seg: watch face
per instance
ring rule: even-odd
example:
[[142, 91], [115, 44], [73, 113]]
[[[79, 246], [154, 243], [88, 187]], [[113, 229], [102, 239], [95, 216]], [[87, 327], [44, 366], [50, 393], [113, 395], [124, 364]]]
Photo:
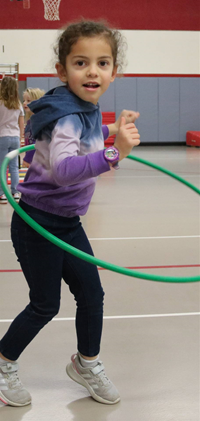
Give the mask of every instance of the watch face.
[[110, 148], [105, 149], [105, 156], [107, 160], [111, 162], [116, 161], [119, 159], [119, 153], [117, 149], [113, 147], [108, 147]]

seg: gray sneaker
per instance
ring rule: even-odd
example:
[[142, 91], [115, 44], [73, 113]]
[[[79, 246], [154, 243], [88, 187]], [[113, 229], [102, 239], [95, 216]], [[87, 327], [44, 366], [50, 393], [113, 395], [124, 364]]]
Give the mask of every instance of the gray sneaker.
[[18, 376], [18, 364], [15, 362], [6, 362], [0, 365], [0, 400], [5, 404], [18, 407], [27, 405], [31, 403], [31, 397], [29, 393], [23, 386]]
[[115, 404], [120, 401], [120, 397], [118, 392], [114, 385], [108, 378], [105, 373], [103, 364], [100, 360], [95, 367], [87, 368], [83, 367], [80, 363], [79, 354], [74, 354], [71, 358], [71, 363], [67, 365], [66, 369], [67, 373], [70, 378], [83, 386], [87, 388], [93, 398], [97, 401], [101, 403], [108, 404]]

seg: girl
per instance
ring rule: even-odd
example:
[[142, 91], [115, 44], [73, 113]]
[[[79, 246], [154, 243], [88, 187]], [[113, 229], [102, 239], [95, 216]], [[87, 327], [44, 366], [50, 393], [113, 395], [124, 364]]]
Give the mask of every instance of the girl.
[[[31, 125], [30, 122], [30, 118], [33, 113], [31, 111], [28, 105], [33, 101], [38, 99], [42, 97], [45, 93], [45, 91], [38, 88], [28, 88], [24, 91], [23, 96], [23, 108], [24, 106], [26, 125], [24, 134], [25, 140], [25, 146], [32, 145], [30, 144], [35, 144], [35, 140], [32, 135]], [[22, 167], [25, 168], [29, 168], [30, 164], [32, 161], [35, 152], [34, 150], [32, 151], [27, 151], [23, 159]]]
[[[20, 102], [19, 98], [17, 81], [13, 78], [9, 76], [3, 78], [0, 87], [0, 169], [5, 156], [7, 153], [20, 147], [20, 139], [23, 135], [24, 123], [24, 114], [22, 105]], [[19, 180], [18, 157], [16, 157], [9, 163], [9, 169], [11, 176], [11, 191], [14, 198], [18, 203], [19, 200], [19, 193], [17, 187]], [[6, 204], [7, 200], [0, 183], [0, 204]]]
[[[59, 238], [77, 248], [93, 255], [91, 247], [80, 222], [80, 216], [86, 213], [94, 191], [97, 176], [109, 170], [129, 154], [133, 147], [139, 144], [139, 134], [134, 124], [128, 121], [134, 121], [139, 114], [125, 111], [115, 124], [116, 139], [114, 146], [104, 150], [104, 138], [109, 135], [107, 126], [102, 129], [98, 99], [108, 88], [115, 78], [120, 61], [120, 51], [123, 47], [120, 33], [107, 27], [103, 22], [83, 21], [68, 26], [61, 35], [58, 42], [58, 60], [56, 67], [59, 78], [65, 85], [52, 90], [39, 100], [29, 105], [34, 114], [31, 118], [32, 122], [33, 135], [36, 139], [36, 152], [24, 182], [20, 185], [21, 197], [20, 206], [37, 222]], [[22, 406], [31, 403], [31, 397], [18, 378], [18, 366], [16, 360], [25, 348], [36, 335], [59, 311], [61, 283], [62, 277], [75, 298], [77, 304], [76, 321], [77, 345], [78, 351], [72, 358], [66, 369], [69, 377], [87, 388], [94, 399], [104, 404], [116, 404], [120, 399], [118, 391], [106, 375], [103, 364], [99, 359], [103, 314], [103, 300], [104, 294], [96, 267], [65, 252], [42, 237], [26, 224], [15, 212], [12, 221], [12, 240], [19, 260], [30, 289], [30, 302], [14, 321], [0, 343], [0, 372], [6, 385], [0, 392], [0, 400], [14, 406]]]

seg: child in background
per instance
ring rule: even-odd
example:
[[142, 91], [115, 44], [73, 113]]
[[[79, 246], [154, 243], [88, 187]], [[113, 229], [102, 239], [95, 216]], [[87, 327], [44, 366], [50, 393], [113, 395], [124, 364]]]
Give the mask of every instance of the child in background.
[[[31, 115], [33, 114], [28, 106], [31, 102], [40, 98], [45, 94], [45, 91], [38, 88], [28, 88], [24, 91], [23, 96], [23, 105], [25, 113], [25, 119], [26, 125], [24, 133], [25, 142], [25, 146], [35, 144], [35, 140], [32, 135], [30, 120]], [[30, 150], [32, 151], [27, 151], [23, 159], [22, 167], [25, 168], [29, 168], [31, 161], [32, 163], [33, 156], [35, 152], [34, 150]]]
[[[120, 54], [124, 48], [123, 38], [119, 31], [111, 29], [102, 22], [82, 21], [67, 26], [59, 37], [57, 50], [58, 60], [56, 67], [58, 76], [65, 85], [51, 90], [39, 100], [31, 103], [30, 108], [34, 114], [31, 118], [33, 137], [37, 139], [35, 156], [24, 180], [19, 187], [22, 194], [20, 205], [32, 218], [54, 235], [78, 249], [93, 256], [93, 251], [80, 221], [80, 216], [86, 213], [93, 195], [98, 175], [111, 170], [130, 153], [133, 147], [138, 145], [140, 136], [134, 124], [137, 113], [124, 111], [111, 130], [118, 131], [114, 145], [104, 150], [104, 140], [109, 134], [108, 126], [101, 127], [102, 120], [98, 102], [100, 97], [114, 80], [122, 60]], [[28, 225], [14, 212], [12, 222], [11, 235], [17, 256], [30, 289], [30, 302], [12, 323], [0, 342], [0, 373], [3, 383], [3, 389], [0, 385], [0, 399], [5, 403], [15, 406], [23, 406], [31, 403], [31, 396], [19, 380], [17, 359], [42, 328], [58, 313], [60, 304], [61, 278], [67, 284], [76, 301], [76, 317], [77, 353], [72, 356], [66, 370], [71, 379], [87, 388], [92, 397], [97, 401], [106, 404], [116, 404], [120, 399], [119, 392], [107, 376], [102, 362], [99, 357], [103, 320], [103, 307], [104, 293], [96, 266], [77, 258], [61, 249], [42, 237]], [[58, 349], [56, 359], [60, 358]]]
[[[13, 77], [7, 76], [2, 79], [0, 86], [0, 168], [5, 157], [7, 153], [19, 148], [20, 146], [20, 139], [23, 135], [24, 125], [24, 113], [22, 105], [19, 98], [18, 87], [17, 81]], [[11, 192], [14, 198], [17, 203], [19, 200], [19, 193], [17, 188], [19, 181], [19, 176], [18, 157], [15, 157], [9, 164], [9, 170], [11, 177]], [[7, 204], [7, 199], [3, 191], [2, 187], [0, 182], [0, 204]]]

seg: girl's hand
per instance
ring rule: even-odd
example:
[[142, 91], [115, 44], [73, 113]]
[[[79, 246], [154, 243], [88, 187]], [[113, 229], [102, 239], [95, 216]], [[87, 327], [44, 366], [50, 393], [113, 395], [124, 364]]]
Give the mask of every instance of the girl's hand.
[[120, 154], [119, 162], [123, 159], [128, 156], [134, 146], [138, 146], [140, 143], [140, 136], [136, 127], [133, 123], [126, 123], [126, 120], [124, 116], [122, 116], [121, 119], [117, 136], [116, 137], [114, 145], [119, 151], [119, 156]]
[[138, 117], [139, 119], [140, 114], [141, 113], [129, 110], [123, 110], [118, 118], [114, 124], [115, 124], [117, 129], [119, 130], [121, 119], [123, 116], [125, 119], [126, 124], [130, 123], [134, 123], [135, 122]]
[[140, 114], [141, 113], [129, 110], [123, 110], [118, 118], [115, 122], [115, 123], [108, 125], [109, 132], [109, 136], [111, 136], [117, 134], [120, 126], [121, 118], [124, 117], [125, 119], [126, 124], [130, 123], [134, 123], [137, 118], [139, 118]]

